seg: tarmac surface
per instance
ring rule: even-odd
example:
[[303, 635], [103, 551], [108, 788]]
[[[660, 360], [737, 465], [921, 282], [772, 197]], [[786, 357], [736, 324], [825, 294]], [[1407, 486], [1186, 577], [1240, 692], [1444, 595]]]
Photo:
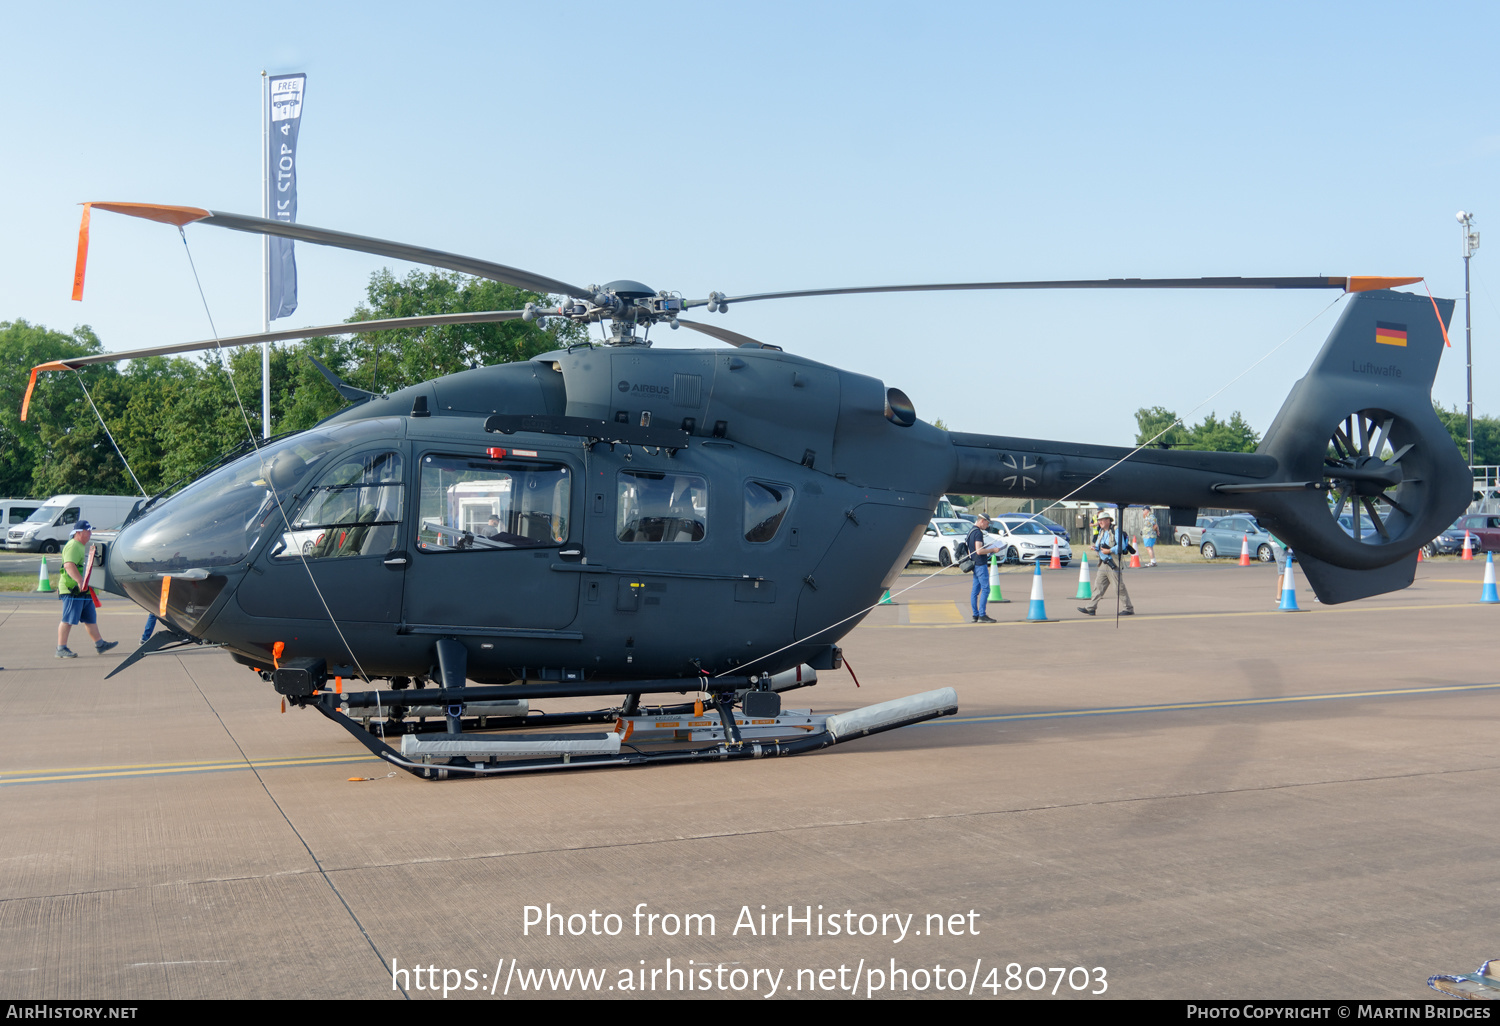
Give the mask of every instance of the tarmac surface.
[[876, 610], [842, 642], [862, 687], [840, 670], [786, 700], [825, 714], [949, 685], [958, 690], [960, 714], [795, 758], [431, 782], [391, 771], [313, 710], [281, 711], [271, 688], [215, 650], [152, 656], [108, 683], [101, 679], [136, 640], [145, 615], [120, 599], [105, 603], [100, 625], [122, 647], [99, 659], [76, 628], [78, 661], [53, 659], [58, 604], [48, 596], [0, 594], [0, 697], [12, 728], [0, 757], [0, 998], [379, 998], [519, 998], [587, 992], [607, 997], [752, 995], [807, 996], [1020, 997], [1118, 998], [1437, 998], [1425, 981], [1500, 956], [1500, 840], [1496, 607], [1479, 605], [1482, 563], [1422, 563], [1413, 588], [1340, 607], [1316, 606], [1303, 586], [1301, 615], [1275, 611], [1272, 568], [1186, 565], [1126, 572], [1137, 616], [1085, 618], [1076, 612], [1077, 570], [1043, 573], [1050, 624], [1024, 624], [1031, 575], [1008, 574], [997, 626], [968, 623], [968, 578], [939, 575]]

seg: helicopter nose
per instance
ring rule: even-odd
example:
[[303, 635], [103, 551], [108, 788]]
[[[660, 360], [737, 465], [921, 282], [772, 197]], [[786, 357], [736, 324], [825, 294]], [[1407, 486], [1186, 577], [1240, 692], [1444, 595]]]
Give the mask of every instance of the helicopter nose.
[[149, 516], [126, 526], [106, 553], [106, 565], [111, 588], [149, 612], [158, 614], [179, 629], [199, 637], [207, 623], [207, 614], [229, 582], [229, 578], [208, 568], [190, 566], [191, 561], [182, 550], [166, 551], [164, 530], [171, 530], [170, 518]]

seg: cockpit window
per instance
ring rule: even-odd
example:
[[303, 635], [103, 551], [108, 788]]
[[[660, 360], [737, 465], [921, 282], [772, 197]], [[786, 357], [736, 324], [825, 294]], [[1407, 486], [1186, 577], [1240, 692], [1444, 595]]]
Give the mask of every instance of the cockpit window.
[[397, 547], [397, 533], [403, 512], [402, 460], [397, 451], [356, 454], [345, 458], [329, 470], [318, 483], [273, 554], [277, 559], [345, 557], [388, 553]]
[[362, 439], [400, 437], [404, 429], [399, 418], [379, 418], [304, 432], [265, 446], [211, 473], [155, 507], [123, 532], [115, 548], [128, 566], [139, 572], [159, 572], [234, 565], [249, 556], [264, 532], [282, 521], [276, 502], [278, 496], [289, 514], [296, 495], [332, 454]]
[[622, 470], [618, 477], [617, 536], [621, 542], [694, 542], [703, 540], [706, 532], [708, 494], [706, 479], [700, 475], [638, 470]]

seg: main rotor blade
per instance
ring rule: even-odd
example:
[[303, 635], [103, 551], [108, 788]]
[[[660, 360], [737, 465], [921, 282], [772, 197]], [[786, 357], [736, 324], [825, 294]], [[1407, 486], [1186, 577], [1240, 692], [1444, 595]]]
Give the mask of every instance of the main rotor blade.
[[677, 323], [683, 326], [710, 336], [720, 341], [736, 346], [746, 346], [779, 349], [780, 347], [770, 346], [744, 335], [715, 326], [686, 320], [679, 317]]
[[510, 266], [438, 250], [294, 223], [198, 208], [135, 203], [92, 202], [91, 207], [181, 226], [193, 222], [251, 233], [278, 236], [320, 245], [357, 251], [440, 267], [494, 280], [539, 293], [586, 297], [592, 295], [588, 289]]
[[[944, 291], [1075, 289], [1339, 289], [1350, 292], [1389, 288], [1422, 281], [1422, 277], [1391, 277], [1357, 276], [1334, 277], [1316, 276], [1312, 277], [1229, 277], [1144, 279], [1136, 278], [1073, 280], [990, 282], [856, 287], [776, 292], [724, 297], [721, 301], [729, 304], [759, 300], [857, 294]], [[686, 307], [706, 306], [711, 300], [690, 300]]]
[[367, 320], [222, 338], [63, 359], [44, 365], [48, 369], [74, 369], [83, 366], [156, 356], [164, 356], [217, 348], [228, 348], [276, 341], [417, 327], [509, 321], [522, 318], [524, 311], [491, 311]]

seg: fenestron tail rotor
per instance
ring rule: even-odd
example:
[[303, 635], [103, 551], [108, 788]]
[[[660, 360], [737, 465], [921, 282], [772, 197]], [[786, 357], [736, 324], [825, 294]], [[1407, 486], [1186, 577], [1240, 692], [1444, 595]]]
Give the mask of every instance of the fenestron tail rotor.
[[1384, 544], [1399, 536], [1413, 517], [1413, 510], [1402, 503], [1402, 491], [1421, 484], [1421, 478], [1407, 475], [1403, 459], [1414, 455], [1418, 443], [1394, 437], [1410, 434], [1394, 415], [1378, 410], [1362, 410], [1347, 416], [1333, 429], [1322, 475], [1329, 481], [1330, 513], [1357, 543]]

